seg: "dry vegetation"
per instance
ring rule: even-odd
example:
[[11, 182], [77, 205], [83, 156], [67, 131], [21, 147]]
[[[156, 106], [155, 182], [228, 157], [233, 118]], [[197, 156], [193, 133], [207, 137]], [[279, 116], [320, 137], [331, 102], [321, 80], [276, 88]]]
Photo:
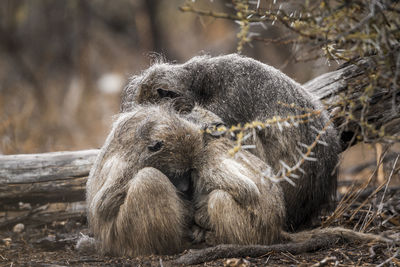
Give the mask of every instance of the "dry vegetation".
[[[10, 1], [0, 3], [0, 82], [0, 154], [10, 154], [91, 148], [100, 146], [108, 130], [112, 115], [118, 112], [119, 93], [128, 76], [148, 66], [150, 59], [148, 51], [162, 52], [169, 59], [186, 60], [203, 49], [215, 54], [238, 51], [274, 65], [299, 81], [304, 82], [341, 64], [352, 64], [361, 58], [368, 58], [372, 64], [336, 98], [326, 97], [326, 103], [335, 113], [335, 123], [350, 146], [357, 142], [367, 143], [345, 152], [346, 156], [341, 168], [340, 196], [336, 210], [322, 217], [316, 225], [330, 226], [339, 225], [360, 231], [389, 235], [400, 232], [400, 187], [399, 131], [387, 131], [395, 124], [400, 125], [400, 43], [400, 7], [397, 1], [382, 0], [360, 1], [249, 1], [245, 0], [221, 1], [186, 1], [167, 5], [158, 1], [96, 1]], [[175, 257], [148, 257], [133, 259], [77, 255], [72, 246], [81, 232], [85, 232], [85, 216], [82, 214], [75, 219], [54, 221], [46, 224], [26, 224], [26, 229], [20, 233], [7, 225], [0, 234], [0, 266], [38, 265], [36, 266], [63, 265], [169, 265]], [[295, 255], [283, 252], [269, 253], [260, 257], [238, 261], [218, 260], [208, 263], [207, 266], [289, 265], [342, 266], [385, 264], [389, 266], [400, 266], [399, 245], [350, 244], [333, 246], [327, 250]], [[242, 148], [241, 140], [258, 124], [254, 122], [234, 130], [239, 138], [236, 149]], [[263, 123], [278, 125], [279, 118], [271, 118]], [[352, 94], [360, 87], [364, 88], [361, 94]], [[378, 104], [382, 103], [391, 103], [390, 108]], [[369, 157], [362, 161], [359, 156], [365, 154]], [[382, 116], [386, 116], [388, 124], [382, 121]], [[358, 130], [349, 133], [349, 128]], [[21, 206], [16, 210], [29, 208]]]

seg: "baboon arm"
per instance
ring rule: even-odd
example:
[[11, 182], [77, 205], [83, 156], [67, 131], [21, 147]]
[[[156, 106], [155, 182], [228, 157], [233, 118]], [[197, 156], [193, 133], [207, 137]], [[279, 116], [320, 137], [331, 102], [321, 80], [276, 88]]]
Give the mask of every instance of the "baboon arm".
[[254, 174], [251, 170], [240, 164], [232, 158], [224, 158], [216, 163], [212, 163], [213, 166], [203, 168], [202, 177], [207, 177], [204, 181], [202, 185], [207, 192], [211, 192], [215, 190], [222, 190], [228, 193], [239, 203], [243, 205], [255, 205], [259, 202], [260, 192], [255, 182], [251, 178]]
[[124, 177], [124, 171], [127, 167], [126, 161], [117, 156], [112, 156], [106, 160], [102, 166], [100, 165], [94, 166], [94, 171], [90, 176], [87, 183], [87, 198], [90, 222], [91, 217], [111, 218], [115, 218], [116, 212], [121, 204], [122, 204], [125, 197], [126, 191], [125, 187], [128, 179], [128, 177]]

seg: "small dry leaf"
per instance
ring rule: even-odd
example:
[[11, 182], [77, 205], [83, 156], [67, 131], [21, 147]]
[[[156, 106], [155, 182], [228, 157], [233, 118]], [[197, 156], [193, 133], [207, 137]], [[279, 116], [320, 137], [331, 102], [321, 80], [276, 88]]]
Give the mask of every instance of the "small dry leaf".
[[18, 205], [19, 205], [19, 209], [22, 210], [31, 210], [32, 208], [30, 203], [19, 202]]
[[13, 228], [13, 232], [17, 233], [21, 233], [23, 232], [25, 227], [24, 224], [20, 223], [16, 224]]
[[4, 238], [3, 240], [2, 238], [2, 242], [6, 247], [10, 247], [12, 240], [11, 238]]
[[224, 266], [227, 267], [246, 267], [250, 266], [250, 262], [248, 260], [241, 258], [240, 259], [236, 258], [231, 258], [233, 259], [228, 259], [224, 262]]

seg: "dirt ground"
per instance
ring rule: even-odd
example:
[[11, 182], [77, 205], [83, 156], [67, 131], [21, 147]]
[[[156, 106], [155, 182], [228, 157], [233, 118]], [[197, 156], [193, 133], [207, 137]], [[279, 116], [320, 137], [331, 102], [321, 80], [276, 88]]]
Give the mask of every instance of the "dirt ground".
[[[220, 259], [194, 266], [308, 266], [372, 266], [384, 264], [380, 266], [400, 266], [399, 245], [400, 221], [400, 191], [396, 186], [374, 194], [375, 188], [366, 188], [355, 201], [346, 200], [337, 206], [342, 207], [344, 202], [347, 206], [342, 213], [330, 213], [331, 216], [321, 218], [321, 222], [329, 222], [330, 226], [340, 226], [393, 237], [398, 241], [391, 244], [359, 244], [353, 243], [333, 245], [327, 249], [295, 255], [288, 253], [269, 253], [257, 258], [231, 259]], [[79, 254], [74, 248], [75, 244], [81, 233], [87, 234], [87, 226], [84, 217], [65, 221], [56, 221], [50, 224], [37, 226], [27, 225], [20, 234], [10, 229], [3, 229], [0, 233], [0, 266], [132, 266], [177, 266], [173, 261], [181, 255], [140, 257], [134, 258], [121, 258]]]
[[[73, 245], [69, 244], [51, 247], [41, 247], [34, 238], [27, 240], [22, 236], [14, 239], [10, 247], [7, 248], [3, 245], [1, 249], [1, 266], [105, 266], [176, 266], [173, 261], [179, 256], [155, 256], [132, 258], [120, 258], [102, 257], [94, 255], [80, 255], [73, 249]], [[383, 245], [353, 244], [349, 245], [335, 247], [325, 250], [297, 255], [293, 255], [288, 253], [271, 253], [258, 258], [234, 259], [222, 259], [193, 266], [288, 266], [292, 265], [297, 266], [374, 266], [384, 262], [393, 256], [397, 248], [388, 248]], [[400, 259], [398, 257], [391, 260], [386, 266], [400, 266]]]

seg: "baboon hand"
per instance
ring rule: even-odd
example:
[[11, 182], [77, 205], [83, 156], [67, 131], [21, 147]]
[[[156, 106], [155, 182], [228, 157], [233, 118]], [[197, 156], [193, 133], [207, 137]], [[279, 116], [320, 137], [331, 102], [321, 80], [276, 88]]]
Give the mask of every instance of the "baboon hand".
[[259, 200], [260, 196], [260, 192], [255, 182], [249, 178], [252, 174], [251, 171], [246, 168], [242, 165], [237, 163], [234, 159], [228, 158], [222, 161], [221, 167], [224, 172], [223, 180], [225, 181], [226, 185], [220, 189], [225, 191], [229, 193], [239, 204], [247, 206], [248, 205], [252, 206], [257, 204]]
[[253, 181], [251, 181], [242, 184], [235, 188], [229, 189], [225, 191], [230, 194], [236, 202], [237, 202], [241, 205], [246, 206], [255, 206], [258, 204], [260, 196], [260, 192], [259, 190]]
[[260, 192], [256, 183], [248, 177], [252, 177], [253, 173], [243, 165], [238, 163], [235, 159], [223, 157], [219, 159], [211, 161], [207, 163], [213, 166], [204, 166], [199, 174], [198, 172], [199, 177], [208, 177], [205, 179], [195, 179], [201, 183], [196, 187], [203, 188], [204, 191], [209, 193], [215, 190], [221, 190], [226, 192], [231, 195], [236, 202], [243, 206], [254, 206], [259, 202]]

